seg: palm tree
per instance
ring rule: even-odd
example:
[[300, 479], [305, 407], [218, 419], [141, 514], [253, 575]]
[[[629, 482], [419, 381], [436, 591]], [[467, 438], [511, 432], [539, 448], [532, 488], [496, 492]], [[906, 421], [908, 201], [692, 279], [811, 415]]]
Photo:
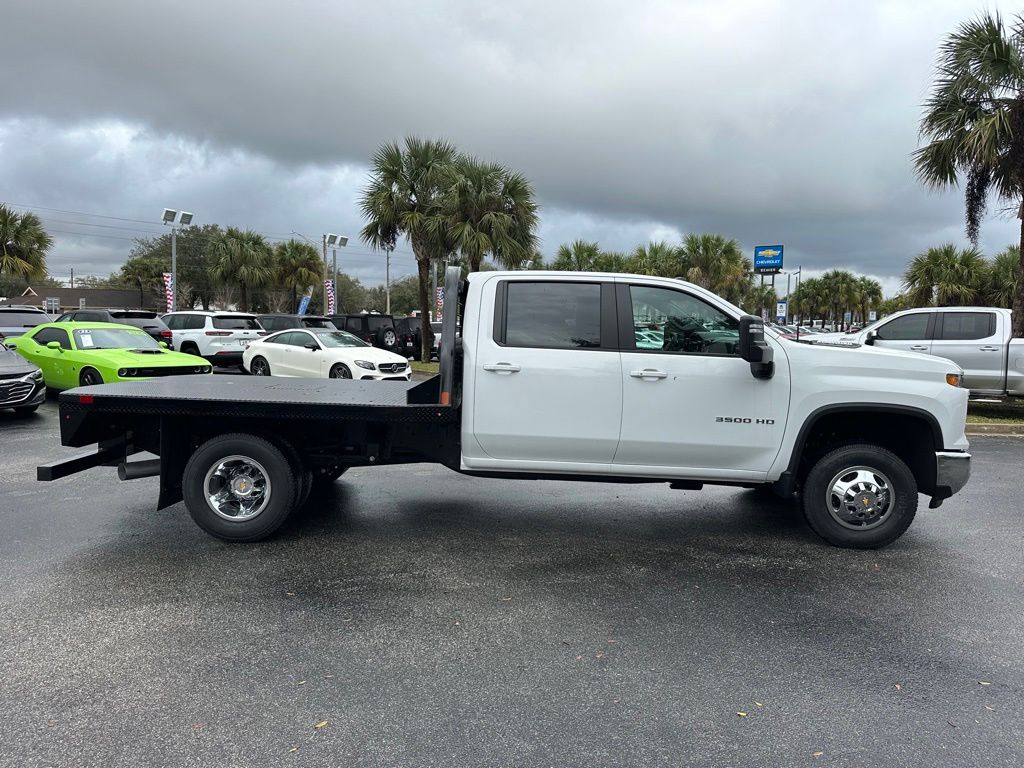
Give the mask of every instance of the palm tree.
[[240, 292], [240, 311], [249, 311], [249, 290], [263, 286], [270, 282], [273, 276], [272, 252], [264, 237], [256, 232], [230, 227], [212, 242], [211, 277], [224, 285], [237, 284]]
[[681, 271], [677, 249], [662, 241], [637, 246], [627, 260], [624, 268], [631, 273], [646, 275], [671, 277], [679, 275]]
[[146, 307], [146, 290], [149, 289], [153, 293], [162, 295], [163, 281], [163, 273], [170, 270], [170, 261], [155, 255], [130, 257], [122, 266], [117, 277], [117, 282], [139, 288], [140, 294], [139, 308]]
[[989, 268], [988, 283], [985, 290], [985, 303], [994, 306], [1007, 308], [1011, 306], [1013, 298], [1017, 289], [1020, 275], [1017, 266], [1020, 261], [1019, 247], [1012, 244], [993, 259]]
[[317, 250], [308, 243], [291, 239], [277, 245], [274, 251], [275, 284], [291, 292], [291, 311], [297, 311], [299, 291], [304, 291], [310, 286], [315, 286], [323, 277], [323, 263]]
[[372, 158], [369, 184], [363, 191], [359, 206], [367, 222], [362, 231], [362, 238], [376, 250], [390, 250], [401, 236], [408, 238], [416, 258], [419, 283], [419, 304], [421, 312], [421, 359], [428, 361], [433, 337], [429, 322], [432, 299], [428, 296], [431, 262], [446, 260], [455, 249], [443, 203], [451, 180], [451, 167], [456, 158], [455, 147], [444, 141], [407, 137], [402, 147], [396, 142], [386, 143], [377, 149]]
[[750, 290], [751, 260], [744, 255], [738, 242], [718, 234], [691, 234], [686, 237], [679, 251], [684, 275], [688, 281], [710, 290], [732, 301], [738, 300]]
[[914, 306], [961, 306], [973, 304], [981, 299], [989, 266], [976, 248], [959, 249], [951, 243], [928, 249], [913, 259], [904, 274], [903, 282], [908, 300]]
[[860, 315], [860, 323], [865, 324], [868, 322], [869, 312], [872, 308], [877, 309], [883, 299], [882, 287], [877, 281], [867, 277], [860, 277], [856, 279], [856, 295], [858, 300], [857, 305]]
[[536, 228], [538, 224], [537, 207], [532, 186], [522, 175], [512, 172], [500, 164], [483, 162], [467, 156], [460, 156], [451, 167], [451, 178], [442, 204], [448, 216], [451, 235], [463, 255], [467, 258], [470, 271], [479, 271], [483, 257], [490, 255], [496, 262], [509, 269], [516, 269], [531, 258], [537, 247]]
[[775, 289], [768, 283], [761, 285], [751, 285], [739, 304], [746, 312], [760, 316], [764, 310], [770, 308], [773, 314], [778, 298]]
[[39, 217], [32, 213], [20, 214], [4, 205], [0, 205], [0, 274], [9, 274], [21, 276], [27, 281], [32, 278], [42, 277], [46, 275], [46, 255], [53, 244], [53, 240], [45, 230]]
[[1024, 336], [1024, 243], [1024, 17], [1017, 16], [1011, 29], [1006, 28], [1000, 15], [986, 12], [960, 25], [940, 46], [935, 85], [925, 105], [926, 111], [921, 123], [921, 136], [929, 142], [917, 150], [914, 157], [917, 172], [922, 181], [934, 188], [957, 186], [962, 177], [965, 181], [966, 233], [973, 245], [977, 246], [980, 222], [985, 214], [990, 191], [1022, 220], [1016, 288], [1013, 298], [1013, 335]]
[[581, 240], [577, 240], [568, 245], [563, 244], [558, 249], [555, 258], [549, 266], [551, 270], [570, 271], [596, 271], [602, 254], [599, 243]]
[[845, 313], [858, 304], [858, 286], [856, 278], [849, 272], [844, 270], [830, 270], [822, 275], [821, 280], [826, 293], [829, 298], [828, 305], [832, 310], [831, 318], [834, 325], [845, 323]]

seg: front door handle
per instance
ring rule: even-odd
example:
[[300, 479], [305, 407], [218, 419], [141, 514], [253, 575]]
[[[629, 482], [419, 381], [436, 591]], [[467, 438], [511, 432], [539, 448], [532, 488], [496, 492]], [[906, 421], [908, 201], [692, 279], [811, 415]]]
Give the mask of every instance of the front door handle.
[[1000, 351], [1000, 348], [993, 346], [986, 345], [979, 348], [982, 352], [995, 352]]
[[928, 351], [928, 346], [924, 345], [911, 345], [909, 349], [912, 351]]
[[482, 365], [483, 370], [491, 372], [509, 374], [520, 371], [521, 367], [519, 365], [503, 362]]
[[650, 378], [653, 379], [664, 379], [669, 376], [666, 372], [654, 369], [644, 369], [640, 370], [634, 370], [630, 372], [630, 376], [635, 378], [644, 379]]

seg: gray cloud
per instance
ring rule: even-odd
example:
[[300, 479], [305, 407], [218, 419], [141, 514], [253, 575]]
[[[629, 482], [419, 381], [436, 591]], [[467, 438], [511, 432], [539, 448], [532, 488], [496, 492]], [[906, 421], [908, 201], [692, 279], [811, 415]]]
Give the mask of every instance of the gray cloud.
[[[746, 248], [767, 241], [786, 243], [788, 262], [814, 269], [845, 266], [892, 279], [921, 248], [947, 240], [962, 241], [962, 204], [957, 194], [930, 195], [913, 180], [909, 159], [938, 41], [970, 12], [959, 0], [844, 4], [813, 2], [523, 2], [498, 6], [460, 2], [294, 3], [139, 3], [98, 0], [89, 4], [16, 2], [4, 9], [3, 71], [17, 73], [0, 81], [0, 198], [31, 205], [151, 220], [164, 204], [195, 208], [201, 221], [235, 223], [286, 236], [293, 228], [315, 237], [325, 228], [356, 232], [360, 224], [355, 204], [369, 154], [383, 140], [411, 133], [449, 137], [465, 150], [508, 163], [530, 176], [544, 205], [542, 236], [548, 253], [564, 241], [583, 236], [624, 251], [644, 239], [694, 231], [720, 231], [740, 239]], [[54, 263], [107, 272], [123, 257], [123, 245], [109, 238], [62, 236]], [[382, 261], [354, 243], [348, 255], [355, 273], [371, 283], [383, 279]], [[984, 227], [985, 247], [992, 253], [1015, 239], [1016, 222], [993, 218]], [[411, 256], [399, 254], [400, 270], [412, 272]]]

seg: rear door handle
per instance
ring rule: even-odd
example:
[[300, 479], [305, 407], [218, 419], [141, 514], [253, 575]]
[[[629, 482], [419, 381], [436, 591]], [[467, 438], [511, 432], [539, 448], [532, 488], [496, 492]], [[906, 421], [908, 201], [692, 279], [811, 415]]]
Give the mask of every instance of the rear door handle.
[[522, 369], [519, 365], [502, 362], [482, 365], [483, 370], [491, 372], [511, 374], [510, 373], [518, 372]]
[[980, 351], [989, 352], [993, 352], [1000, 351], [999, 347], [985, 345], [985, 346], [979, 347]]
[[666, 372], [654, 369], [643, 369], [641, 370], [634, 370], [629, 373], [631, 377], [642, 379], [650, 378], [655, 379], [664, 379], [669, 376]]

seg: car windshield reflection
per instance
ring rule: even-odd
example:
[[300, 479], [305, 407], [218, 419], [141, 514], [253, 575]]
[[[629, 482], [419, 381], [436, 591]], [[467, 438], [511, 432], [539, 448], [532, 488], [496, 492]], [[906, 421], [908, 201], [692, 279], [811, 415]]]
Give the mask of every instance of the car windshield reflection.
[[113, 328], [74, 329], [75, 346], [80, 350], [115, 349], [160, 349], [159, 344], [145, 332]]
[[351, 347], [364, 347], [371, 346], [352, 334], [345, 331], [334, 331], [330, 332], [316, 333], [316, 337], [323, 346], [328, 348]]

